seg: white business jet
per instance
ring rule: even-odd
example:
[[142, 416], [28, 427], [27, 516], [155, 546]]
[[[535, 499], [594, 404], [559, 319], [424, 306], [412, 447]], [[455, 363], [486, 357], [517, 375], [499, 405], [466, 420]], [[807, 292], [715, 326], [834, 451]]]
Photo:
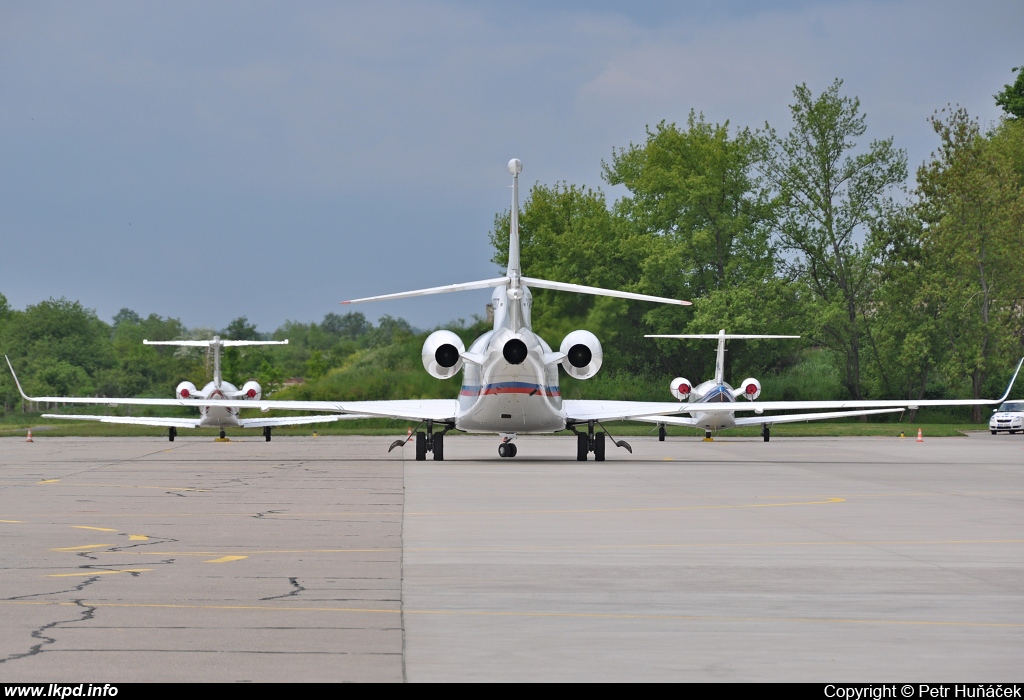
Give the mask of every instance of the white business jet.
[[[686, 338], [718, 341], [718, 357], [715, 363], [715, 379], [693, 387], [688, 380], [678, 377], [670, 382], [669, 389], [679, 401], [688, 401], [680, 412], [689, 413], [689, 418], [677, 414], [662, 418], [642, 417], [636, 421], [658, 424], [658, 440], [665, 440], [665, 425], [705, 428], [705, 440], [711, 438], [711, 432], [741, 426], [761, 426], [761, 435], [767, 443], [771, 436], [771, 425], [778, 423], [797, 423], [805, 421], [824, 421], [878, 413], [890, 413], [923, 406], [969, 406], [1001, 403], [1009, 396], [1024, 362], [1024, 358], [1019, 362], [1006, 392], [998, 399], [912, 400], [788, 401], [771, 401], [753, 402], [761, 393], [761, 383], [752, 377], [744, 380], [737, 390], [725, 383], [725, 341], [730, 340], [747, 340], [767, 338], [799, 338], [800, 336], [727, 335], [724, 330], [715, 335], [650, 335], [643, 338]], [[763, 415], [765, 411], [786, 410], [817, 410], [830, 409], [826, 412], [788, 413]], [[756, 415], [750, 418], [736, 418], [736, 411], [753, 411]], [[739, 396], [749, 400], [750, 404], [738, 401]], [[870, 410], [849, 410], [851, 408]]]
[[[590, 379], [602, 368], [603, 349], [595, 334], [582, 329], [571, 332], [562, 341], [557, 352], [531, 330], [532, 287], [683, 306], [691, 302], [533, 278], [521, 275], [518, 221], [518, 180], [523, 164], [515, 158], [507, 165], [513, 180], [508, 266], [504, 277], [352, 300], [342, 304], [396, 299], [491, 288], [494, 313], [494, 328], [474, 341], [467, 350], [458, 334], [438, 329], [425, 340], [421, 355], [426, 372], [439, 379], [450, 379], [464, 369], [459, 399], [431, 399], [364, 401], [303, 401], [144, 399], [124, 400], [23, 396], [26, 400], [89, 403], [130, 403], [154, 405], [215, 405], [220, 407], [332, 412], [349, 418], [355, 415], [417, 421], [426, 428], [415, 432], [415, 458], [422, 461], [431, 452], [435, 461], [444, 459], [444, 435], [451, 430], [500, 435], [499, 456], [509, 458], [518, 452], [513, 440], [520, 434], [548, 434], [568, 429], [577, 436], [577, 460], [586, 461], [591, 453], [598, 462], [606, 458], [604, 422], [665, 417], [689, 412], [687, 405], [676, 402], [652, 402], [585, 400], [563, 400], [559, 390], [558, 367], [576, 379]], [[895, 410], [921, 405], [967, 405], [999, 403], [1003, 399], [971, 401], [780, 402], [762, 405], [764, 410], [828, 408], [886, 408]], [[714, 412], [716, 405], [733, 412], [740, 409], [734, 403], [702, 405], [703, 412]], [[633, 452], [627, 442], [611, 439], [615, 445]], [[405, 444], [406, 440], [395, 440], [389, 449]]]
[[[694, 339], [717, 340], [718, 344], [714, 379], [702, 383], [694, 387], [690, 381], [682, 377], [674, 378], [670, 384], [670, 392], [678, 401], [689, 401], [686, 410], [690, 417], [637, 418], [642, 422], [658, 422], [659, 440], [664, 441], [666, 434], [665, 425], [674, 425], [704, 428], [706, 440], [710, 440], [712, 432], [740, 426], [761, 425], [763, 440], [768, 443], [770, 436], [770, 425], [777, 423], [815, 421], [905, 411], [906, 405], [901, 403], [898, 407], [851, 411], [834, 411], [822, 413], [802, 413], [753, 417], [735, 417], [735, 410], [753, 410], [760, 415], [764, 409], [761, 404], [747, 409], [736, 405], [721, 411], [721, 404], [736, 403], [741, 397], [753, 402], [761, 394], [761, 384], [756, 378], [748, 377], [736, 389], [724, 381], [726, 342], [730, 340], [769, 339], [795, 339], [801, 336], [790, 335], [726, 334], [724, 329], [715, 334], [644, 335], [648, 338]], [[802, 402], [785, 402], [790, 409], [799, 409]], [[715, 410], [707, 411], [708, 405], [719, 404]]]
[[[42, 414], [44, 418], [96, 421], [106, 423], [167, 427], [169, 440], [174, 441], [178, 428], [220, 428], [220, 439], [226, 438], [226, 428], [262, 428], [266, 441], [270, 441], [272, 427], [331, 422], [352, 416], [314, 416], [259, 418], [240, 418], [241, 406], [225, 404], [229, 400], [250, 402], [261, 400], [262, 388], [258, 382], [250, 380], [239, 389], [221, 377], [221, 350], [225, 347], [232, 347], [288, 344], [288, 340], [274, 341], [223, 340], [216, 336], [211, 340], [142, 341], [147, 345], [162, 346], [207, 347], [213, 355], [213, 379], [200, 390], [190, 381], [181, 381], [175, 389], [176, 400], [134, 399], [91, 399], [89, 403], [152, 405], [194, 405], [201, 413], [198, 419], [177, 418], [60, 414]], [[65, 397], [57, 400], [65, 402], [82, 402]], [[38, 401], [54, 401], [54, 397], [42, 397]]]

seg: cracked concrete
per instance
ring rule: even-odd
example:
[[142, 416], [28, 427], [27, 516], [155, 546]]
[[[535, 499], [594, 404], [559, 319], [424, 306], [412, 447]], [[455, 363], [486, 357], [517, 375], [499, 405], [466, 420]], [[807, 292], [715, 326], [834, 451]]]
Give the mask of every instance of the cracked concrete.
[[[86, 678], [137, 681], [403, 681], [401, 593], [402, 454], [385, 457], [375, 444], [356, 456], [329, 439], [215, 442], [180, 437], [172, 446], [158, 439], [111, 440], [56, 438], [29, 443], [0, 439], [0, 521], [0, 545], [5, 552], [0, 564], [0, 681], [74, 682]], [[301, 465], [316, 464], [315, 473]]]

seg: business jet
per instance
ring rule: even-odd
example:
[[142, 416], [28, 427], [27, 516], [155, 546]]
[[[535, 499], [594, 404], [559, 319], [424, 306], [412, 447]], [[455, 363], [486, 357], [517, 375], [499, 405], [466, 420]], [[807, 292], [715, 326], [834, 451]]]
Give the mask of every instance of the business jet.
[[[258, 382], [249, 380], [239, 389], [229, 382], [223, 380], [221, 370], [221, 350], [226, 347], [233, 347], [288, 344], [288, 340], [278, 341], [222, 340], [218, 335], [211, 340], [142, 341], [146, 345], [159, 346], [208, 347], [213, 357], [213, 379], [200, 390], [190, 381], [181, 381], [175, 389], [176, 399], [170, 405], [194, 405], [201, 412], [198, 419], [179, 418], [60, 414], [42, 414], [44, 418], [96, 421], [106, 423], [167, 427], [169, 441], [174, 441], [178, 429], [203, 428], [220, 428], [219, 439], [225, 439], [227, 428], [262, 428], [265, 441], [271, 441], [272, 427], [331, 422], [351, 416], [318, 416], [243, 418], [239, 416], [242, 406], [225, 404], [229, 400], [250, 402], [261, 400], [262, 388]], [[167, 400], [139, 399], [108, 399], [90, 401], [111, 404], [168, 405]], [[61, 398], [66, 402], [76, 402], [71, 398]], [[53, 400], [52, 397], [39, 399], [43, 401]]]
[[[771, 339], [796, 339], [799, 335], [727, 334], [723, 328], [718, 334], [696, 334], [644, 335], [649, 338], [717, 340], [717, 352], [714, 378], [695, 386], [686, 378], [677, 377], [670, 382], [670, 393], [680, 402], [688, 401], [687, 412], [689, 417], [681, 416], [654, 418], [637, 418], [641, 422], [654, 422], [658, 424], [660, 442], [665, 440], [667, 425], [685, 426], [703, 428], [705, 432], [705, 440], [711, 440], [713, 432], [740, 426], [761, 425], [763, 441], [769, 442], [771, 424], [823, 420], [905, 411], [906, 406], [852, 411], [834, 411], [822, 413], [801, 413], [755, 417], [735, 417], [735, 410], [746, 410], [738, 406], [720, 410], [720, 404], [736, 403], [741, 397], [753, 402], [761, 394], [761, 383], [754, 377], [745, 378], [737, 389], [724, 381], [726, 342], [730, 340]], [[784, 402], [792, 409], [799, 409], [802, 402]], [[764, 409], [761, 404], [751, 408], [760, 415]], [[707, 411], [708, 405], [719, 404], [715, 410]]]
[[[426, 338], [420, 354], [425, 370], [436, 379], [447, 380], [464, 373], [458, 399], [423, 399], [344, 402], [312, 401], [214, 399], [142, 399], [122, 400], [57, 397], [30, 397], [21, 392], [25, 400], [88, 403], [132, 403], [154, 405], [213, 405], [226, 408], [252, 408], [336, 413], [348, 418], [354, 415], [415, 421], [415, 459], [425, 461], [429, 452], [435, 461], [444, 460], [444, 436], [451, 431], [499, 434], [498, 456], [506, 459], [517, 455], [516, 437], [526, 434], [547, 434], [568, 430], [576, 435], [576, 459], [585, 462], [592, 453], [596, 461], [606, 460], [606, 422], [670, 417], [689, 412], [687, 405], [676, 402], [648, 402], [563, 399], [559, 389], [559, 366], [570, 377], [586, 380], [596, 375], [603, 364], [603, 348], [598, 338], [588, 330], [574, 330], [563, 338], [557, 351], [532, 330], [532, 287], [680, 306], [690, 306], [689, 301], [559, 282], [524, 276], [521, 269], [518, 216], [520, 161], [512, 158], [507, 167], [513, 178], [508, 263], [505, 275], [496, 278], [342, 301], [347, 304], [435, 295], [463, 291], [490, 289], [494, 316], [493, 328], [466, 347], [460, 337], [449, 330], [437, 330]], [[765, 409], [800, 408], [901, 408], [926, 405], [969, 405], [999, 403], [1001, 399], [956, 401], [782, 402], [764, 405]], [[632, 453], [632, 447], [627, 442], [609, 437], [611, 443]], [[708, 403], [700, 410], [713, 413], [716, 404]], [[407, 440], [395, 440], [388, 451], [405, 444]], [[725, 409], [736, 412], [732, 402]]]

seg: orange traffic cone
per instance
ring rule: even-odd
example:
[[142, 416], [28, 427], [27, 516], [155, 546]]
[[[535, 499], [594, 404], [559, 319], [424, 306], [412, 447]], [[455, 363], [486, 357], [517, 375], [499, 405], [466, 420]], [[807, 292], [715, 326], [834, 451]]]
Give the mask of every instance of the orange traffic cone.
[[412, 436], [412, 430], [410, 426], [407, 430], [407, 440], [411, 438]]
[[921, 443], [923, 442], [923, 436], [921, 428], [919, 428], [917, 436], [916, 442]]
[[26, 442], [30, 442], [28, 443], [34, 442], [32, 436], [32, 432], [30, 428], [28, 431]]

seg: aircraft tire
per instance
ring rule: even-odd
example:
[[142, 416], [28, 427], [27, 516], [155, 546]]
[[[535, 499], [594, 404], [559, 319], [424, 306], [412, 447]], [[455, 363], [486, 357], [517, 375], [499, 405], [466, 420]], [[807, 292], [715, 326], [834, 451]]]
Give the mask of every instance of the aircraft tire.
[[605, 461], [605, 432], [597, 432], [595, 435], [595, 442], [594, 447], [595, 461]]
[[508, 448], [509, 453], [508, 456], [510, 458], [514, 458], [517, 454], [517, 448], [515, 444], [509, 443]]
[[176, 428], [174, 427], [170, 427], [168, 431], [168, 438], [170, 442], [174, 442], [176, 435]]
[[226, 433], [224, 430], [220, 430], [219, 434], [219, 438], [223, 440], [224, 439], [226, 438]]
[[994, 435], [998, 434], [997, 433], [997, 431], [995, 430], [991, 430], [991, 434]]
[[658, 440], [663, 443], [666, 439], [667, 432], [664, 424], [659, 424], [658, 429]]
[[587, 461], [589, 452], [588, 435], [581, 433], [577, 433], [577, 461]]
[[444, 457], [444, 434], [437, 434], [433, 436], [433, 448], [432, 452], [434, 461], [443, 461]]
[[770, 442], [770, 430], [769, 426], [765, 425], [762, 428], [762, 434], [764, 442]]
[[268, 426], [264, 428], [264, 435], [266, 443], [271, 441], [271, 427]]
[[498, 451], [499, 457], [504, 458], [509, 457], [508, 449], [508, 445], [505, 441], [499, 444]]
[[415, 461], [426, 461], [426, 435], [423, 431], [416, 432], [415, 445]]

